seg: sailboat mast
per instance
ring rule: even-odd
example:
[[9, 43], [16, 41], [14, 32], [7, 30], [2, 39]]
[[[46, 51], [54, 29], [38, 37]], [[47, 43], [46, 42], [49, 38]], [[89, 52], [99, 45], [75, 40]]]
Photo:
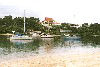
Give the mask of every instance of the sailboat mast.
[[24, 11], [24, 34], [25, 32], [25, 9]]

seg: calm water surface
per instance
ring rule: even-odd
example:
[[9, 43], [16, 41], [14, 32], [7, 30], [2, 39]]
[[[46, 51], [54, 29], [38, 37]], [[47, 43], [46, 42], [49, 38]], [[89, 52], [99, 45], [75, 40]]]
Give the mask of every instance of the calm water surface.
[[0, 61], [4, 60], [8, 60], [12, 58], [23, 58], [29, 56], [39, 55], [50, 54], [48, 53], [53, 54], [71, 54], [84, 53], [91, 52], [100, 51], [99, 44], [100, 46], [100, 37], [83, 37], [79, 39], [67, 39], [66, 37], [62, 37], [48, 38], [35, 38], [32, 40], [12, 40], [10, 41], [7, 36], [0, 36]]

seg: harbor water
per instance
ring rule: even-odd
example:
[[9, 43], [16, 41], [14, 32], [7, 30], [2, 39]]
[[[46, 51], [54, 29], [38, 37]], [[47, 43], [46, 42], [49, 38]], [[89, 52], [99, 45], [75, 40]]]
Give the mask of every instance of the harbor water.
[[94, 37], [96, 38], [92, 37], [91, 38], [89, 37], [84, 37], [77, 39], [69, 39], [66, 37], [62, 37], [46, 38], [35, 38], [32, 40], [9, 40], [9, 37], [5, 36], [0, 36], [0, 63], [11, 60], [12, 59], [21, 59], [37, 56], [52, 55], [56, 55], [57, 57], [57, 55], [61, 56], [66, 55], [68, 56], [73, 55], [77, 55], [81, 54], [79, 55], [83, 54], [82, 55], [87, 53], [87, 54], [91, 53], [92, 54], [96, 52], [100, 52], [100, 41], [98, 40], [100, 37]]

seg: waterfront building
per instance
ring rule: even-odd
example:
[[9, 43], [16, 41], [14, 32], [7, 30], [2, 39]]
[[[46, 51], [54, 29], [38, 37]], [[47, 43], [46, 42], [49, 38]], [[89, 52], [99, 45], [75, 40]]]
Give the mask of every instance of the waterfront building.
[[52, 18], [45, 17], [44, 21], [40, 22], [43, 26], [45, 26], [49, 28], [52, 28], [53, 25], [60, 25], [62, 24], [57, 22]]

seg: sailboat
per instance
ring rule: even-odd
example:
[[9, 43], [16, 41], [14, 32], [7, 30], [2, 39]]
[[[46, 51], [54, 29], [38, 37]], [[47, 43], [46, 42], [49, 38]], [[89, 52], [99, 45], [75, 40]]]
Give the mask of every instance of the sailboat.
[[[10, 40], [31, 40], [33, 38], [28, 36], [29, 35], [20, 34], [16, 34], [18, 35], [12, 35], [10, 38]], [[24, 11], [24, 34], [25, 32], [25, 9]]]
[[53, 38], [55, 36], [48, 34], [43, 34], [42, 33], [41, 38]]

